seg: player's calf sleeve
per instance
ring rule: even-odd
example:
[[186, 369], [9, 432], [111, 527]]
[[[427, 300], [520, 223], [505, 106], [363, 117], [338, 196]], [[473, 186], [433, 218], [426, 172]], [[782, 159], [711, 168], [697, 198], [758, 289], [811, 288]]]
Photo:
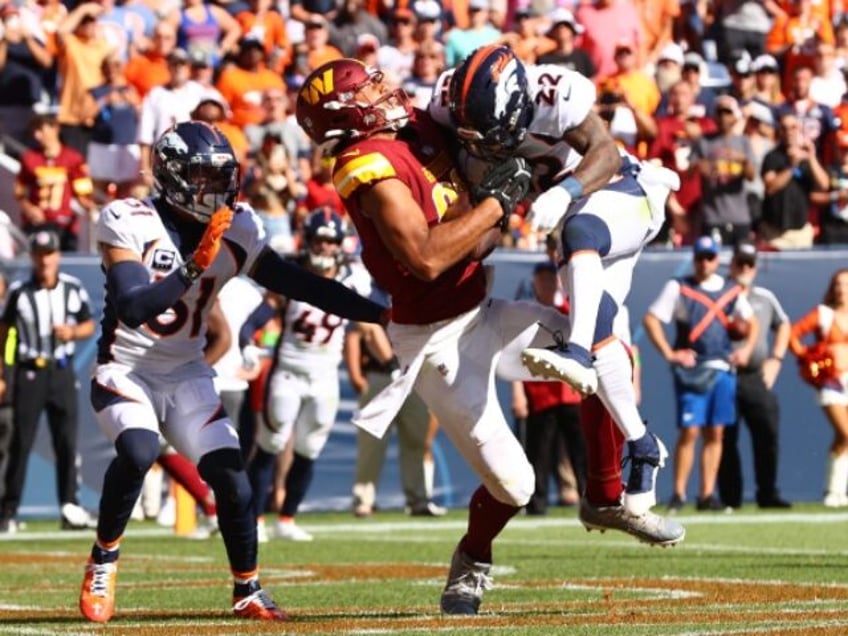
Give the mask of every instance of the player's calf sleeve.
[[492, 542], [510, 520], [522, 508], [499, 502], [482, 484], [473, 494], [469, 504], [469, 515], [467, 532], [462, 541], [462, 550], [475, 561], [492, 563]]
[[645, 436], [646, 428], [638, 409], [632, 381], [632, 365], [629, 353], [625, 345], [619, 339], [613, 339], [594, 350], [595, 360], [594, 365], [598, 375], [598, 395], [623, 434], [626, 440], [635, 440]]
[[609, 293], [603, 291], [598, 307], [596, 318], [595, 329], [593, 337], [593, 345], [600, 343], [610, 338], [613, 333], [613, 326], [615, 318], [618, 312], [618, 306]]
[[247, 468], [247, 472], [250, 484], [253, 494], [253, 500], [252, 504], [254, 517], [258, 518], [265, 512], [270, 488], [272, 482], [275, 465], [276, 455], [266, 452], [257, 446]]
[[97, 536], [100, 543], [106, 545], [117, 541], [123, 534], [141, 490], [145, 474], [150, 469], [159, 453], [160, 447], [158, 436], [155, 432], [141, 429], [128, 429], [121, 433], [115, 441], [116, 456], [110, 463], [105, 473], [100, 503]]
[[286, 517], [292, 517], [296, 516], [299, 507], [307, 492], [312, 480], [314, 472], [314, 460], [306, 457], [295, 452], [294, 455], [292, 465], [287, 475], [285, 484], [286, 490], [285, 499], [280, 511], [280, 515]]
[[257, 540], [256, 519], [253, 513], [253, 500], [250, 484], [238, 449], [226, 448], [210, 452], [203, 456], [198, 464], [199, 473], [212, 488], [215, 493], [218, 509], [218, 523], [226, 548], [231, 569], [235, 572], [251, 572], [256, 569], [257, 557]]
[[216, 506], [208, 485], [201, 477], [195, 465], [188, 459], [177, 453], [172, 452], [159, 455], [158, 461], [165, 471], [193, 496], [196, 502], [200, 505], [207, 516], [216, 514]]
[[584, 495], [590, 504], [597, 507], [615, 505], [619, 500], [623, 490], [621, 466], [621, 460], [624, 443], [624, 438], [612, 418], [606, 410], [597, 395], [583, 399], [580, 408], [580, 422], [584, 437], [586, 450], [586, 486]]

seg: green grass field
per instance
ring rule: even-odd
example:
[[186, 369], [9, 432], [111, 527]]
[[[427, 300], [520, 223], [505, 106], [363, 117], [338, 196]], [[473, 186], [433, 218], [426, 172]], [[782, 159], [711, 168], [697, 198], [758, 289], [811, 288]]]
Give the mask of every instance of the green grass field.
[[688, 529], [685, 542], [674, 549], [651, 548], [621, 533], [585, 533], [572, 510], [554, 510], [550, 517], [518, 517], [495, 543], [495, 588], [486, 595], [480, 616], [469, 619], [442, 619], [437, 604], [452, 549], [465, 527], [465, 512], [457, 510], [444, 519], [413, 519], [394, 512], [381, 513], [372, 520], [358, 520], [347, 514], [305, 514], [299, 522], [316, 536], [313, 543], [272, 542], [259, 547], [263, 584], [292, 617], [290, 623], [270, 625], [236, 620], [229, 615], [230, 582], [222, 543], [218, 537], [203, 541], [179, 538], [151, 523], [132, 523], [122, 545], [116, 617], [105, 627], [82, 621], [76, 606], [82, 568], [94, 533], [58, 532], [56, 522], [30, 522], [25, 531], [0, 543], [0, 634], [52, 635], [59, 634], [312, 634], [601, 634], [605, 635], [716, 634], [848, 634], [848, 514], [807, 503], [787, 512], [766, 514], [749, 505], [733, 514], [690, 513], [679, 516]]

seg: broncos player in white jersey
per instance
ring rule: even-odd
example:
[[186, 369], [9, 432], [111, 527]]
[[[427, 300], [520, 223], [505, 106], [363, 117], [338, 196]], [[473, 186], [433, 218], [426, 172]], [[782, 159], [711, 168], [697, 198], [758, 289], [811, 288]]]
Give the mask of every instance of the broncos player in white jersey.
[[92, 381], [91, 399], [100, 428], [113, 441], [117, 455], [106, 470], [100, 502], [97, 536], [87, 565], [79, 602], [81, 611], [90, 621], [107, 622], [114, 614], [119, 544], [145, 475], [159, 453], [159, 432], [180, 453], [197, 463], [200, 474], [215, 492], [221, 531], [234, 581], [233, 610], [238, 617], [266, 620], [287, 620], [286, 612], [278, 608], [259, 584], [257, 565], [257, 537], [250, 485], [243, 464], [236, 434], [212, 385], [212, 372], [203, 359], [207, 315], [220, 288], [232, 277], [245, 273], [266, 288], [291, 298], [298, 298], [354, 320], [380, 321], [382, 308], [339, 284], [284, 261], [267, 247], [258, 219], [250, 208], [236, 203], [240, 172], [231, 146], [217, 128], [198, 122], [184, 122], [170, 129], [153, 146], [152, 164], [156, 195], [147, 200], [125, 199], [108, 204], [99, 217], [96, 235], [106, 277], [106, 297], [97, 362]]
[[579, 73], [554, 65], [524, 65], [508, 47], [493, 45], [478, 48], [456, 68], [441, 75], [429, 109], [435, 120], [453, 129], [462, 145], [472, 156], [491, 162], [513, 154], [527, 159], [533, 173], [530, 213], [534, 230], [556, 231], [565, 265], [559, 272], [570, 298], [572, 327], [568, 341], [553, 349], [528, 348], [521, 354], [524, 365], [537, 376], [561, 378], [586, 396], [597, 392], [628, 442], [631, 467], [623, 504], [634, 515], [644, 514], [656, 503], [655, 484], [657, 469], [663, 465], [668, 453], [660, 440], [647, 430], [638, 410], [631, 381], [629, 350], [614, 336], [614, 319], [628, 295], [635, 262], [644, 245], [658, 232], [665, 218], [665, 202], [670, 190], [678, 187], [677, 177], [669, 171], [638, 162], [635, 158], [620, 152], [594, 109], [595, 86]]
[[[255, 495], [256, 514], [260, 524], [276, 458], [294, 435], [292, 462], [285, 477], [285, 495], [274, 528], [274, 537], [295, 541], [311, 541], [313, 536], [295, 524], [295, 516], [312, 480], [314, 464], [326, 443], [337, 415], [340, 397], [338, 370], [341, 361], [347, 320], [307, 302], [272, 294], [249, 316], [240, 332], [240, 344], [246, 344], [254, 332], [276, 314], [281, 315], [283, 326], [267, 387], [265, 412], [258, 425], [256, 451], [247, 469]], [[370, 290], [370, 278], [365, 270], [343, 262], [341, 248], [346, 231], [342, 218], [330, 208], [319, 208], [308, 215], [303, 224], [303, 266], [317, 275], [338, 281], [366, 296]]]

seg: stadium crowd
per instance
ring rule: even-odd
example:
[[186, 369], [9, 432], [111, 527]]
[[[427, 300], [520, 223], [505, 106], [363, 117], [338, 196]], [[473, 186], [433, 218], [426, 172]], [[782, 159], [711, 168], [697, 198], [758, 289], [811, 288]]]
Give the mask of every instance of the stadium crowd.
[[[14, 238], [50, 223], [60, 234], [63, 250], [91, 249], [87, 229], [104, 203], [116, 197], [144, 195], [152, 186], [149, 146], [174, 122], [194, 118], [218, 125], [235, 148], [242, 165], [243, 196], [259, 212], [278, 251], [295, 252], [306, 213], [324, 205], [345, 213], [328, 179], [331, 167], [300, 129], [293, 117], [294, 97], [308, 73], [327, 61], [348, 55], [380, 68], [389, 80], [404, 87], [417, 106], [426, 106], [440, 72], [457, 64], [478, 45], [504, 42], [526, 63], [553, 63], [585, 74], [597, 85], [597, 109], [618, 142], [635, 154], [661, 163], [681, 175], [682, 187], [668, 202], [667, 224], [654, 243], [671, 246], [688, 245], [705, 233], [731, 245], [745, 238], [779, 249], [848, 240], [848, 124], [845, 73], [848, 69], [848, 19], [837, 0], [707, 0], [695, 3], [672, 0], [323, 0], [231, 0], [214, 3], [141, 0], [65, 3], [55, 0], [7, 0], [0, 5], [0, 129], [5, 152], [22, 159], [15, 195], [20, 205], [0, 227]], [[542, 241], [516, 213], [502, 243], [535, 250]], [[14, 239], [0, 242], [4, 257], [14, 251]]]

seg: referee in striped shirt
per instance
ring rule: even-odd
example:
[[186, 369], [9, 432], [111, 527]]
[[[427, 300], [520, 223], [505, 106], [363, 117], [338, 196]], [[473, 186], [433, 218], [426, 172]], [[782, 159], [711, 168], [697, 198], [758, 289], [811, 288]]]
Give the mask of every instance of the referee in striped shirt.
[[30, 242], [32, 273], [28, 280], [17, 282], [10, 287], [6, 305], [0, 320], [0, 350], [4, 349], [10, 328], [14, 327], [17, 335], [11, 388], [2, 379], [3, 364], [0, 360], [0, 396], [10, 390], [13, 404], [13, 430], [5, 479], [5, 491], [0, 502], [0, 533], [13, 533], [17, 530], [16, 517], [24, 486], [27, 464], [41, 414], [46, 412], [56, 460], [57, 484], [63, 529], [80, 529], [93, 526], [93, 519], [78, 503], [77, 420], [77, 380], [73, 367], [74, 342], [92, 337], [95, 329], [88, 295], [78, 279], [59, 272], [60, 258], [58, 235], [51, 230], [40, 230], [31, 235]]

